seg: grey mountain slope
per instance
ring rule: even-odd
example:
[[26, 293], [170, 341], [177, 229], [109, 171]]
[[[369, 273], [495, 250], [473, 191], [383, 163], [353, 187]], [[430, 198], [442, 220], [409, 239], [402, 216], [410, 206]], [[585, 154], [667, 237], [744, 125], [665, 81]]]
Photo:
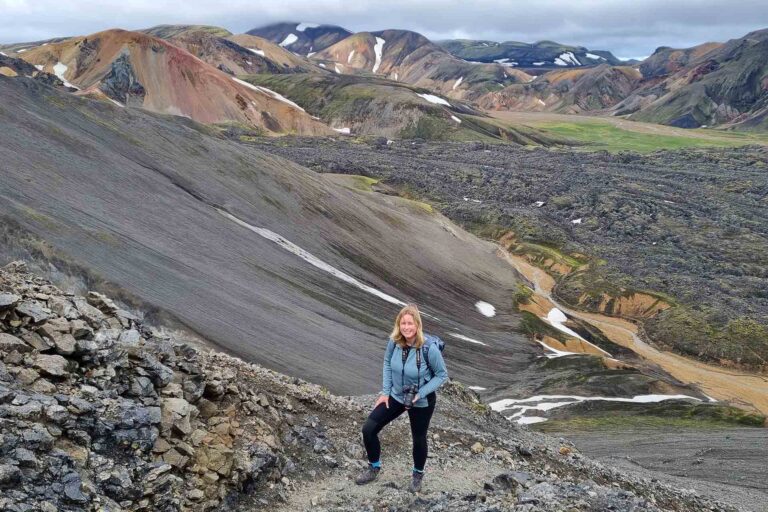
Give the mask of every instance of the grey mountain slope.
[[502, 61], [507, 62], [514, 62], [515, 66], [522, 67], [539, 66], [559, 68], [554, 61], [564, 53], [571, 52], [578, 63], [569, 60], [564, 62], [568, 67], [575, 66], [589, 66], [607, 63], [613, 65], [618, 65], [623, 63], [609, 51], [601, 50], [591, 50], [584, 47], [567, 45], [551, 41], [541, 41], [534, 43], [527, 43], [511, 41], [502, 42], [460, 39], [436, 41], [436, 43], [455, 56], [466, 60], [489, 63]]
[[[451, 347], [452, 371], [471, 383], [477, 380], [509, 384], [538, 351], [513, 330], [519, 322], [509, 298], [517, 282], [515, 274], [495, 253], [495, 247], [464, 234], [441, 217], [402, 199], [347, 190], [304, 168], [256, 149], [208, 135], [205, 128], [188, 121], [68, 96], [26, 79], [0, 79], [0, 169], [3, 185], [0, 189], [0, 213], [51, 243], [54, 248], [155, 307], [173, 314], [178, 320], [230, 353], [347, 393], [375, 391], [384, 337], [397, 307], [327, 274], [271, 242], [223, 217], [213, 206], [218, 206], [255, 225], [271, 229], [330, 264], [391, 295], [422, 304], [430, 315], [429, 328], [436, 333], [459, 332], [489, 343], [481, 354], [471, 344], [454, 339]], [[483, 318], [473, 307], [477, 300], [486, 300], [499, 308], [496, 318]]]

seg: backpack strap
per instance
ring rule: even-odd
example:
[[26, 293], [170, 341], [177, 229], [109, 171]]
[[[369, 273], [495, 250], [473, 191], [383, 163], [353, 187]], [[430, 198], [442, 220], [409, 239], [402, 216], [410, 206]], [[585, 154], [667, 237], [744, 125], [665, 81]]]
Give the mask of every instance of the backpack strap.
[[434, 377], [434, 372], [429, 361], [428, 355], [429, 349], [430, 344], [425, 343], [425, 346], [423, 346], [420, 352], [423, 352], [424, 359], [426, 363], [427, 368], [433, 377]]

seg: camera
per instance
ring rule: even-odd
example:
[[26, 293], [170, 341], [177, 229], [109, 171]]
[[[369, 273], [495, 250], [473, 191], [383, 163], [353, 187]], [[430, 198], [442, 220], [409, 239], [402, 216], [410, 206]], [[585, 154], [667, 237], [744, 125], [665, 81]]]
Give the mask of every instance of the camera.
[[404, 395], [404, 405], [406, 409], [410, 409], [413, 405], [414, 400], [415, 396], [418, 392], [418, 386], [414, 385], [405, 386], [402, 390]]

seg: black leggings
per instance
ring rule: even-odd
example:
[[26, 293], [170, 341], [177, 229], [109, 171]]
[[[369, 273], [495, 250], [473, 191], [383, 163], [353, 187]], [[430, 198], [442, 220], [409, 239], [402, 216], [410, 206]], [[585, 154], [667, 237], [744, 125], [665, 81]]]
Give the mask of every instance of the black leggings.
[[[388, 409], [384, 403], [378, 405], [370, 414], [362, 429], [363, 440], [367, 453], [369, 462], [373, 463], [379, 461], [381, 449], [378, 434], [386, 425], [401, 415], [407, 409], [390, 395]], [[411, 407], [408, 411], [413, 442], [413, 452], [414, 468], [423, 472], [428, 453], [427, 432], [430, 421], [436, 405], [436, 393], [427, 394], [428, 406], [423, 408]]]

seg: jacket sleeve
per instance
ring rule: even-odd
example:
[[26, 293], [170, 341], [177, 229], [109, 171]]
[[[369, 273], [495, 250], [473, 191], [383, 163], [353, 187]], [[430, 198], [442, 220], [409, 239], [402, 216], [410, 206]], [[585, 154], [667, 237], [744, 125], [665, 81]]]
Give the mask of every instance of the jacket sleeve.
[[434, 346], [428, 350], [429, 363], [434, 373], [434, 377], [424, 384], [419, 390], [419, 397], [423, 398], [435, 391], [444, 383], [448, 380], [448, 373], [441, 353], [438, 347]]
[[392, 383], [391, 364], [391, 359], [395, 345], [393, 340], [389, 339], [385, 353], [383, 364], [383, 383], [381, 393], [382, 395], [389, 396], [391, 392]]

